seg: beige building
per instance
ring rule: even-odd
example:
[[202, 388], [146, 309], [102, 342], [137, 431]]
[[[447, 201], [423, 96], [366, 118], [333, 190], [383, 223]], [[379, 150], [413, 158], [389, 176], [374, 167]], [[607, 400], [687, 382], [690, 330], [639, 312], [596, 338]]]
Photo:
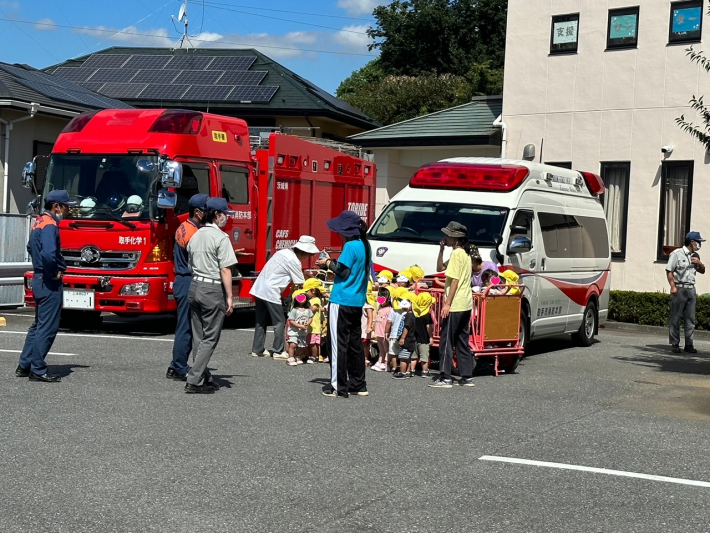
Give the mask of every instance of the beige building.
[[[710, 75], [685, 55], [689, 45], [701, 51], [710, 41], [706, 19], [707, 2], [655, 0], [630, 2], [621, 0], [509, 0], [503, 114], [507, 129], [506, 157], [521, 158], [525, 144], [534, 143], [541, 161], [600, 173], [608, 187], [604, 199], [613, 253], [612, 290], [668, 291], [664, 269], [669, 251], [683, 244], [684, 234], [692, 228], [710, 236], [710, 182], [708, 168], [710, 157], [704, 146], [682, 131], [675, 121], [680, 115], [693, 116], [688, 103], [693, 95], [710, 94]], [[698, 292], [710, 292], [710, 274], [698, 277]]]

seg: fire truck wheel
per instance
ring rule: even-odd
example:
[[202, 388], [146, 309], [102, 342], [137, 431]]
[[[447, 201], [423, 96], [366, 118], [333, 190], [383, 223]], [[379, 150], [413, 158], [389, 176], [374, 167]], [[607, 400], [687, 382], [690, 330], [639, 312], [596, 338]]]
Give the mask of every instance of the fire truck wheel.
[[85, 330], [93, 330], [100, 329], [102, 322], [102, 317], [100, 312], [88, 311], [62, 310], [60, 320], [60, 328], [67, 329], [78, 331]]
[[595, 302], [590, 300], [587, 304], [584, 311], [582, 323], [577, 333], [574, 334], [574, 339], [580, 346], [587, 347], [592, 344], [597, 328], [597, 323], [598, 317]]

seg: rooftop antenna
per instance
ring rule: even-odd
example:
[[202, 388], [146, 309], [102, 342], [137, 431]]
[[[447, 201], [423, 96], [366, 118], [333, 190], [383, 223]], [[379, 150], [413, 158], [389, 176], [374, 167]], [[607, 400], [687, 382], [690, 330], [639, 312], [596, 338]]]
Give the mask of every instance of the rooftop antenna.
[[183, 34], [177, 43], [174, 49], [182, 48], [187, 40], [187, 51], [191, 47], [195, 48], [190, 39], [188, 32], [189, 21], [187, 15], [187, 8], [188, 0], [185, 0], [183, 4], [181, 5], [177, 19], [171, 15], [171, 18], [179, 22], [183, 22], [184, 26]]

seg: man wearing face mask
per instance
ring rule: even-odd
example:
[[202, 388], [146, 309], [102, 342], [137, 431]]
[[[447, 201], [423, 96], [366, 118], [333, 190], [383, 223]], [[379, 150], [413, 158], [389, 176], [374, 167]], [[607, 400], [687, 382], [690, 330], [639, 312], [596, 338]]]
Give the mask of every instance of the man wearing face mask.
[[70, 198], [66, 190], [53, 190], [47, 194], [45, 201], [45, 211], [34, 222], [27, 247], [32, 259], [34, 274], [32, 282], [32, 290], [35, 301], [35, 319], [28, 331], [17, 369], [15, 373], [17, 377], [29, 377], [29, 381], [44, 382], [61, 382], [61, 376], [48, 373], [48, 368], [45, 359], [58, 333], [63, 296], [62, 276], [67, 267], [61, 252], [58, 224], [68, 213], [68, 207], [76, 204]]
[[233, 212], [229, 210], [227, 202], [224, 198], [211, 197], [207, 200], [204, 218], [204, 226], [197, 231], [187, 244], [189, 263], [193, 276], [188, 295], [188, 299], [191, 309], [191, 319], [193, 342], [192, 350], [194, 363], [187, 375], [185, 392], [192, 394], [212, 393], [219, 388], [218, 384], [213, 380], [207, 367], [213, 353], [219, 341], [225, 317], [231, 315], [233, 309], [232, 294], [232, 276], [231, 267], [238, 262], [229, 237], [220, 229], [226, 225], [228, 218]]
[[684, 351], [690, 353], [698, 353], [693, 344], [693, 335], [695, 327], [695, 310], [697, 296], [695, 286], [695, 279], [696, 273], [705, 274], [705, 266], [701, 261], [697, 252], [701, 247], [702, 239], [699, 232], [691, 231], [686, 236], [685, 242], [683, 247], [675, 250], [671, 253], [666, 267], [667, 277], [670, 286], [671, 302], [671, 311], [669, 329], [669, 339], [673, 353], [680, 353], [680, 317], [684, 315], [685, 343]]

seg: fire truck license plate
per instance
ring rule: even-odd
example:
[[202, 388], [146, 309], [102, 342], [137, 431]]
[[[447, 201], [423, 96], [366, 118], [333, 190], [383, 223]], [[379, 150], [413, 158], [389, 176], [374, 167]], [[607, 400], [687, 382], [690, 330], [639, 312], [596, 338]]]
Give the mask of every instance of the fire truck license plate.
[[94, 309], [95, 294], [93, 290], [68, 290], [66, 288], [63, 292], [63, 309]]

